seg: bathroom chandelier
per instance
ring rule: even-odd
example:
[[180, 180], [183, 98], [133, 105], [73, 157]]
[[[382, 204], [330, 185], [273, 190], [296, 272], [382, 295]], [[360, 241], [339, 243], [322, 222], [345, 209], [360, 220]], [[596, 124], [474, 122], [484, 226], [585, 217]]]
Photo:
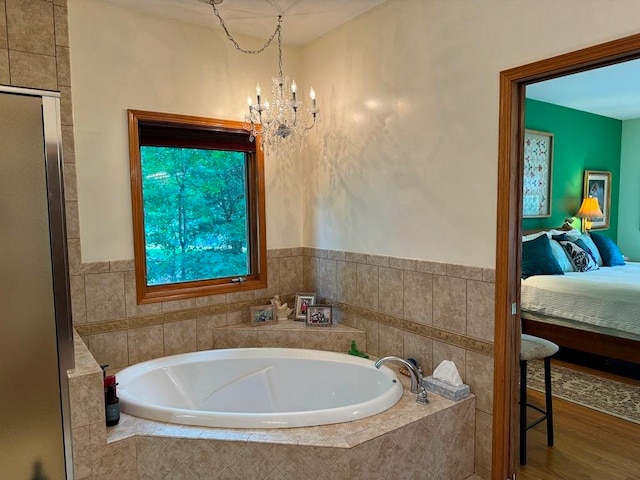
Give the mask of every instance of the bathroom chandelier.
[[255, 103], [250, 94], [247, 99], [249, 113], [245, 115], [244, 128], [250, 132], [250, 141], [259, 140], [260, 148], [268, 155], [284, 156], [301, 146], [303, 140], [311, 129], [316, 126], [319, 119], [319, 108], [317, 107], [314, 88], [310, 89], [311, 108], [302, 109], [303, 103], [299, 100], [295, 79], [292, 80], [282, 72], [282, 15], [278, 15], [278, 24], [274, 31], [263, 46], [256, 50], [243, 50], [229, 32], [216, 6], [223, 0], [201, 0], [212, 6], [213, 10], [228, 38], [234, 45], [237, 50], [249, 54], [258, 54], [265, 50], [277, 35], [278, 49], [279, 72], [277, 76], [272, 77], [271, 93], [272, 97], [271, 103], [263, 96], [259, 82], [256, 87], [256, 98]]

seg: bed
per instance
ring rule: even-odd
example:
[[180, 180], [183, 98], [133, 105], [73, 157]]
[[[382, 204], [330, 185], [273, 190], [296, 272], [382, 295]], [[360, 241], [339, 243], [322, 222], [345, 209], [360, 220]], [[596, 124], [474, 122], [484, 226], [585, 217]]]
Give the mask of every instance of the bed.
[[601, 265], [590, 271], [565, 271], [561, 274], [535, 274], [523, 279], [521, 283], [521, 315], [523, 332], [546, 338], [564, 347], [629, 362], [640, 363], [640, 263], [626, 261], [624, 265], [610, 266]]

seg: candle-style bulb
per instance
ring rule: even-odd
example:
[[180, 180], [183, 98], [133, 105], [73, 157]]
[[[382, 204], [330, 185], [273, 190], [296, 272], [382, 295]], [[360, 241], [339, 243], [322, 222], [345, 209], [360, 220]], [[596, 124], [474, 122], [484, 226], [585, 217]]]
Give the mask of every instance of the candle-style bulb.
[[258, 82], [256, 88], [256, 93], [258, 96], [261, 95], [261, 88]]
[[310, 98], [313, 100], [315, 100], [316, 96], [315, 90], [314, 90], [312, 86], [310, 89]]
[[264, 104], [265, 109], [268, 110], [270, 105], [269, 106], [269, 102], [267, 101], [265, 101]]
[[252, 104], [252, 97], [249, 95], [248, 94], [247, 101], [248, 104], [251, 108]]
[[295, 81], [295, 79], [293, 79], [291, 86], [292, 93], [294, 93], [294, 95], [297, 91], [297, 85]]

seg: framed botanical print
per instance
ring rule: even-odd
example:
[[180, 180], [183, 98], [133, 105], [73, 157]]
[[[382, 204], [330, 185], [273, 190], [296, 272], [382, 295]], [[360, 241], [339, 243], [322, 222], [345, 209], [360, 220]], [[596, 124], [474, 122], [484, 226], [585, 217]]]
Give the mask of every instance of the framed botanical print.
[[538, 218], [551, 216], [552, 175], [553, 159], [553, 133], [530, 130], [526, 130], [524, 141], [523, 199], [523, 218]]

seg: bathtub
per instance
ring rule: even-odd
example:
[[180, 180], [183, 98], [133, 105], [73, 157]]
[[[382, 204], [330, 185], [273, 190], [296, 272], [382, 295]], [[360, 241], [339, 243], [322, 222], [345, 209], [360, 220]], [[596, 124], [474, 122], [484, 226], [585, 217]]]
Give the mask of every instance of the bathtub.
[[122, 412], [152, 420], [189, 425], [228, 428], [285, 428], [321, 425], [351, 421], [374, 415], [390, 408], [402, 397], [403, 387], [394, 372], [385, 366], [375, 369], [373, 361], [340, 353], [314, 350], [279, 348], [242, 348], [236, 349], [212, 350], [164, 357], [131, 366], [117, 373], [118, 391]]

